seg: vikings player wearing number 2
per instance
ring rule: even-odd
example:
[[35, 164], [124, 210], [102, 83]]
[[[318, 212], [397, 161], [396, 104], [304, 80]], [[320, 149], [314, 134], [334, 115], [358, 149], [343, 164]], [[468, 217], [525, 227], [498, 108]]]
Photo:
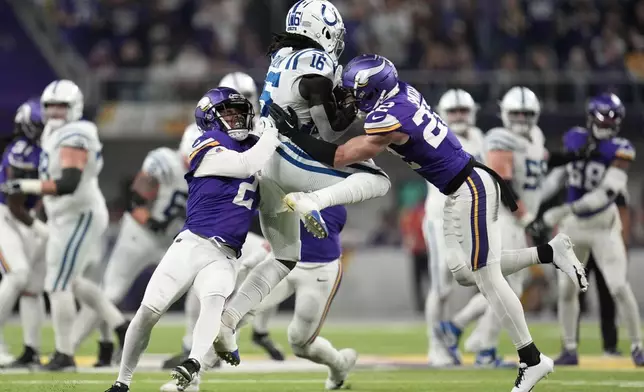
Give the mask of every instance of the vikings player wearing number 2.
[[410, 85], [398, 80], [397, 71], [390, 61], [378, 55], [362, 55], [349, 62], [342, 77], [343, 86], [353, 90], [359, 109], [367, 113], [365, 125], [366, 135], [356, 137], [339, 146], [312, 138], [287, 126], [292, 121], [282, 108], [272, 105], [272, 115], [281, 132], [296, 133], [290, 138], [315, 159], [336, 166], [343, 166], [361, 160], [372, 158], [388, 148], [409, 164], [415, 171], [447, 196], [444, 215], [447, 249], [453, 254], [446, 256], [450, 269], [460, 284], [477, 285], [503, 323], [517, 349], [521, 363], [513, 392], [528, 392], [540, 380], [553, 370], [553, 360], [540, 353], [533, 341], [525, 320], [521, 303], [504, 278], [504, 274], [509, 274], [533, 264], [549, 262], [566, 271], [577, 286], [585, 291], [587, 284], [582, 266], [574, 255], [570, 241], [556, 241], [533, 248], [521, 249], [501, 254], [501, 228], [498, 217], [501, 199], [511, 210], [517, 210], [511, 191], [495, 172], [474, 160], [472, 156], [463, 150], [457, 138], [429, 107], [420, 93]]
[[[188, 158], [194, 141], [201, 134], [195, 124], [191, 124], [185, 130], [178, 149], [162, 147], [150, 151], [143, 162], [142, 168], [135, 178], [132, 187], [132, 204], [121, 220], [120, 232], [106, 268], [102, 284], [104, 296], [114, 304], [118, 304], [126, 295], [134, 281], [146, 266], [157, 263], [163, 255], [162, 250], [167, 249], [185, 221], [185, 209], [188, 187], [184, 177], [188, 168]], [[76, 320], [74, 331], [74, 347], [79, 347], [96, 326], [99, 320], [97, 314], [90, 309], [84, 308]], [[114, 349], [111, 334], [106, 324], [101, 322], [98, 360], [95, 367], [110, 366]]]
[[252, 125], [253, 113], [252, 104], [235, 90], [221, 87], [208, 91], [199, 102], [195, 111], [196, 124], [203, 133], [194, 143], [190, 157], [190, 167], [186, 177], [188, 184], [187, 216], [185, 225], [165, 254], [147, 286], [143, 300], [127, 332], [117, 381], [107, 392], [128, 392], [134, 370], [149, 340], [152, 329], [169, 307], [192, 287], [199, 298], [200, 312], [194, 327], [192, 347], [189, 358], [173, 369], [172, 374], [180, 388], [185, 388], [192, 382], [206, 362], [206, 358], [219, 331], [220, 320], [225, 302], [234, 289], [238, 267], [236, 263], [252, 222], [259, 200], [256, 174], [273, 154], [278, 143], [276, 128], [266, 118], [260, 121], [262, 135], [259, 140], [249, 135]]
[[[577, 127], [570, 130], [564, 135], [564, 147], [569, 152], [582, 150], [594, 145], [595, 154], [585, 160], [569, 163], [566, 168], [555, 169], [548, 179], [549, 184], [563, 184], [567, 176], [567, 203], [549, 210], [544, 215], [544, 223], [550, 227], [559, 224], [559, 230], [568, 234], [576, 242], [575, 252], [585, 264], [592, 250], [598, 267], [602, 271], [609, 289], [619, 307], [631, 340], [632, 359], [637, 366], [644, 366], [639, 308], [627, 278], [627, 254], [621, 235], [621, 222], [618, 209], [614, 202], [618, 194], [626, 189], [628, 177], [627, 171], [635, 156], [635, 150], [628, 140], [617, 137], [621, 121], [625, 115], [625, 107], [615, 94], [603, 94], [591, 99], [588, 105], [588, 128]], [[563, 335], [564, 351], [556, 362], [562, 365], [578, 365], [577, 346], [577, 320], [579, 313], [579, 303], [573, 288], [564, 280], [560, 278], [558, 312]]]

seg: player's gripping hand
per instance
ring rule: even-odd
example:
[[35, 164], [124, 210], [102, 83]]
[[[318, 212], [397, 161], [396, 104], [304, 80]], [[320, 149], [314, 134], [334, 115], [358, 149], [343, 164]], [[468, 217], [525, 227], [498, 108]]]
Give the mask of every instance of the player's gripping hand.
[[551, 228], [555, 226], [568, 215], [572, 212], [572, 207], [568, 204], [565, 204], [558, 206], [548, 209], [543, 215], [543, 221], [546, 226]]
[[297, 114], [294, 109], [289, 106], [287, 107], [288, 113], [282, 108], [277, 104], [273, 102], [269, 106], [269, 113], [275, 124], [275, 127], [278, 129], [279, 133], [287, 137], [289, 137], [298, 131], [299, 127]]
[[6, 183], [0, 184], [0, 192], [10, 195], [22, 193], [25, 193], [22, 189], [21, 185], [23, 181], [16, 179], [11, 179], [4, 182]]

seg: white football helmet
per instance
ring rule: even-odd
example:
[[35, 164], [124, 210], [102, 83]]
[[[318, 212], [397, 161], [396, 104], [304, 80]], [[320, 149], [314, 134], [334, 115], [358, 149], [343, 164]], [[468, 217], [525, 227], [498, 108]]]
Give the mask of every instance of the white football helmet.
[[291, 7], [286, 17], [286, 32], [305, 36], [317, 42], [328, 53], [337, 61], [344, 49], [344, 43], [345, 29], [342, 17], [336, 7], [328, 1], [324, 0], [300, 0]]
[[451, 130], [458, 134], [464, 134], [471, 127], [475, 125], [476, 121], [476, 113], [478, 108], [474, 100], [470, 94], [464, 90], [460, 89], [450, 89], [441, 96], [437, 106], [437, 111], [439, 115], [447, 124]]
[[540, 115], [540, 103], [535, 93], [526, 87], [516, 86], [510, 89], [504, 96], [500, 103], [501, 117], [504, 127], [510, 131], [525, 135], [529, 135], [532, 128], [536, 125]]
[[189, 157], [193, 149], [193, 145], [196, 139], [202, 134], [198, 127], [197, 127], [196, 123], [192, 123], [185, 129], [179, 146], [179, 150], [180, 154], [187, 158]]
[[44, 90], [40, 98], [45, 123], [49, 120], [47, 112], [47, 106], [51, 104], [64, 104], [68, 107], [64, 121], [69, 122], [80, 120], [83, 114], [84, 102], [83, 94], [78, 86], [74, 82], [64, 79], [51, 82]]
[[234, 89], [250, 101], [253, 106], [254, 113], [256, 117], [258, 116], [259, 106], [259, 100], [257, 87], [253, 78], [248, 74], [241, 72], [233, 72], [224, 76], [221, 80], [218, 87], [226, 87]]

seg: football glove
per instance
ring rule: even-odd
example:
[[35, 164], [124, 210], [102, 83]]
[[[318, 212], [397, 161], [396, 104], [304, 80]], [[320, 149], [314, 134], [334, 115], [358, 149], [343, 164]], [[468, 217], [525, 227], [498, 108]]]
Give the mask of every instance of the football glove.
[[269, 106], [269, 112], [275, 124], [275, 127], [278, 129], [279, 133], [287, 137], [298, 131], [299, 127], [298, 118], [297, 114], [294, 109], [289, 106], [287, 107], [288, 113], [282, 108], [277, 104], [273, 102]]
[[9, 179], [11, 180], [7, 180], [4, 184], [0, 184], [0, 192], [10, 195], [22, 193], [24, 193], [21, 187], [21, 185], [22, 181], [18, 179]]
[[543, 222], [547, 227], [551, 228], [557, 225], [562, 220], [572, 212], [572, 208], [570, 204], [565, 204], [558, 206], [548, 209], [543, 215]]

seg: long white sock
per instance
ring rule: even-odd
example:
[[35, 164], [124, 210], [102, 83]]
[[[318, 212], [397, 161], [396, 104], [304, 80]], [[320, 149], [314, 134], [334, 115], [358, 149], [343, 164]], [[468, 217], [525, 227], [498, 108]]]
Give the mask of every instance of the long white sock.
[[335, 369], [341, 367], [344, 362], [344, 357], [333, 346], [329, 341], [319, 335], [312, 343], [303, 347], [292, 345], [293, 353], [299, 357], [308, 359], [316, 363], [325, 365]]
[[473, 337], [476, 333], [476, 338], [478, 341], [479, 350], [484, 350], [498, 347], [500, 334], [503, 326], [491, 307], [488, 307], [488, 309], [479, 320], [476, 328], [472, 335]]
[[270, 293], [275, 286], [290, 273], [290, 269], [275, 259], [270, 258], [257, 265], [249, 274], [227, 306], [222, 316], [222, 322], [227, 328], [235, 329], [244, 315], [259, 305]]
[[437, 342], [433, 327], [435, 323], [443, 319], [445, 312], [445, 305], [446, 301], [441, 300], [439, 293], [438, 294], [437, 290], [429, 289], [425, 304], [425, 315], [429, 345], [430, 357], [432, 351], [436, 350]]
[[351, 204], [378, 197], [383, 196], [387, 193], [391, 186], [390, 180], [386, 176], [363, 173], [355, 173], [338, 183], [311, 193], [321, 210], [330, 206]]
[[100, 341], [103, 342], [113, 342], [114, 332], [109, 326], [106, 322], [101, 322], [99, 323], [99, 327]]
[[501, 321], [501, 323], [508, 332], [513, 343], [518, 350], [530, 344], [532, 340], [525, 318], [521, 302], [503, 276], [500, 264], [495, 262], [473, 272], [479, 289], [488, 301], [494, 312]]
[[126, 332], [119, 373], [117, 381], [129, 386], [132, 380], [133, 374], [139, 361], [141, 355], [145, 350], [149, 342], [151, 332], [154, 326], [159, 320], [161, 316], [144, 306], [141, 306], [132, 320]]
[[485, 313], [489, 306], [488, 300], [480, 293], [476, 293], [470, 300], [452, 319], [452, 321], [458, 328], [463, 329], [475, 320]]
[[[515, 250], [503, 250], [501, 254], [500, 263], [500, 268], [503, 276], [508, 276], [513, 274], [532, 265], [552, 262], [552, 260], [539, 260], [537, 247], [532, 247]], [[477, 285], [477, 283], [473, 273], [470, 268], [463, 264], [459, 264], [456, 269], [451, 269], [453, 276], [460, 285], [467, 286], [472, 286]]]
[[97, 284], [83, 277], [80, 277], [75, 279], [73, 286], [74, 293], [78, 296], [78, 300], [88, 305], [94, 310], [103, 321], [107, 322], [111, 328], [115, 328], [121, 325], [125, 322], [125, 319], [119, 310], [105, 296]]
[[577, 324], [580, 310], [577, 292], [571, 280], [562, 272], [558, 270], [558, 289], [559, 293], [558, 300], [558, 318], [562, 332], [562, 337], [564, 348], [571, 351], [577, 349]]
[[40, 295], [22, 295], [20, 298], [20, 317], [23, 330], [23, 336], [24, 344], [38, 351], [40, 350], [41, 344], [41, 337], [42, 325], [45, 315], [45, 305], [43, 295], [39, 294]]
[[219, 295], [212, 295], [200, 299], [200, 313], [194, 328], [192, 343], [192, 348], [189, 357], [197, 360], [203, 368], [205, 365], [205, 360], [209, 351], [212, 347], [215, 339], [219, 333], [221, 318], [226, 298]]
[[19, 296], [21, 290], [21, 286], [16, 278], [11, 272], [3, 276], [2, 281], [0, 281], [0, 326], [3, 326], [12, 314], [13, 309]]
[[[193, 342], [193, 336], [196, 323], [199, 316], [201, 307], [199, 299], [194, 289], [191, 288], [188, 292], [186, 297], [185, 304], [185, 333], [183, 339], [183, 349], [187, 351], [191, 350]], [[217, 327], [219, 329], [219, 322]]]
[[270, 320], [278, 311], [278, 307], [272, 307], [262, 311], [256, 312], [255, 317], [253, 321], [252, 328], [253, 326], [253, 331], [261, 334], [265, 334], [269, 333], [269, 329], [268, 325]]
[[51, 305], [51, 313], [55, 339], [55, 345], [56, 351], [70, 356], [74, 354], [73, 338], [72, 334], [73, 330], [74, 321], [76, 314], [76, 306], [74, 296], [71, 291], [63, 291], [49, 293], [49, 297]]
[[626, 283], [623, 287], [616, 292], [614, 296], [615, 300], [618, 305], [619, 312], [622, 319], [623, 320], [629, 334], [633, 348], [637, 346], [641, 347], [642, 343], [639, 307], [629, 283]]
[[96, 312], [87, 304], [83, 302], [74, 323], [73, 330], [73, 339], [75, 351], [77, 350], [99, 324], [99, 318]]

